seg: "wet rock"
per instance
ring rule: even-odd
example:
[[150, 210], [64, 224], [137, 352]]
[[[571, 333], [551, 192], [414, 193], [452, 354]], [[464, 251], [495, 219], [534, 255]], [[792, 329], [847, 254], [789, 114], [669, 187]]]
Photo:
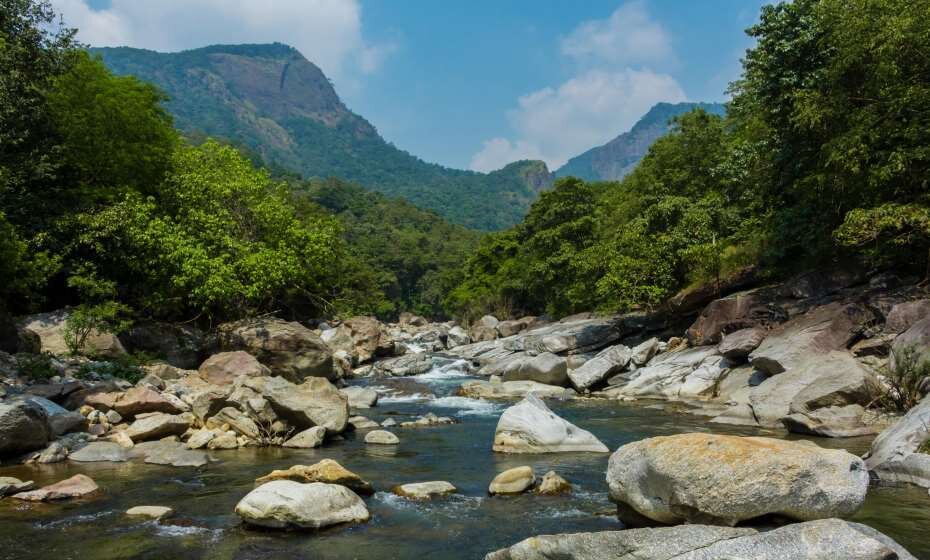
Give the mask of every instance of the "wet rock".
[[760, 328], [746, 328], [724, 335], [717, 348], [718, 352], [730, 360], [738, 361], [742, 361], [754, 350], [761, 344], [765, 337], [765, 331]]
[[660, 523], [703, 523], [729, 525], [771, 514], [802, 520], [849, 516], [856, 512], [864, 501], [869, 479], [863, 460], [842, 450], [822, 449], [814, 445], [760, 437], [741, 437], [693, 433], [647, 439], [622, 446], [610, 458], [607, 475], [612, 500], [631, 509], [637, 514]]
[[450, 483], [445, 481], [429, 481], [431, 482], [410, 483], [397, 486], [392, 489], [393, 494], [412, 500], [423, 501], [429, 500], [433, 498], [450, 494], [457, 492], [457, 488]]
[[221, 325], [218, 329], [220, 346], [225, 350], [245, 350], [271, 369], [273, 374], [282, 376], [295, 383], [299, 383], [310, 377], [322, 377], [332, 380], [336, 378], [331, 349], [316, 335], [310, 330], [297, 322], [288, 322], [275, 318], [265, 318]]
[[349, 418], [348, 422], [352, 425], [355, 430], [364, 430], [378, 428], [380, 424], [366, 417], [362, 416], [354, 416]]
[[137, 506], [131, 508], [125, 512], [127, 516], [136, 517], [142, 517], [150, 519], [158, 520], [169, 517], [174, 514], [174, 510], [172, 508], [163, 506]]
[[293, 466], [286, 470], [276, 470], [255, 480], [256, 484], [263, 484], [278, 480], [287, 480], [304, 483], [320, 482], [345, 486], [358, 494], [365, 496], [372, 495], [374, 491], [370, 483], [364, 480], [358, 475], [348, 470], [333, 459], [325, 459], [311, 466], [299, 465]]
[[578, 368], [567, 373], [574, 387], [579, 391], [583, 391], [599, 384], [608, 378], [624, 370], [630, 362], [633, 354], [632, 350], [624, 345], [616, 345], [603, 350]]
[[7, 457], [35, 450], [42, 449], [47, 445], [51, 434], [48, 426], [46, 413], [41, 407], [34, 403], [26, 401], [19, 401], [10, 403], [0, 403], [0, 458]]
[[670, 560], [674, 559], [705, 560], [740, 559], [767, 560], [831, 560], [841, 558], [847, 560], [916, 560], [905, 549], [888, 537], [867, 526], [837, 519], [826, 519], [793, 524], [768, 531], [760, 531], [754, 528], [734, 528], [691, 524], [672, 527], [634, 529], [619, 531], [546, 535], [529, 538], [510, 547], [487, 555], [485, 560], [636, 560]]
[[281, 444], [285, 447], [292, 448], [314, 448], [319, 447], [323, 443], [326, 433], [326, 428], [317, 426], [300, 432]]
[[394, 434], [385, 430], [374, 430], [367, 433], [364, 439], [366, 444], [396, 445], [400, 442], [399, 438]]
[[859, 405], [848, 405], [821, 408], [809, 412], [791, 414], [781, 419], [784, 425], [790, 432], [825, 437], [854, 437], [874, 434], [878, 432], [877, 427], [866, 422], [864, 418], [865, 414], [864, 408]]
[[653, 337], [641, 343], [632, 349], [631, 360], [634, 365], [641, 367], [648, 363], [659, 351], [661, 342], [657, 338]]
[[[21, 351], [37, 354], [49, 353], [58, 356], [65, 356], [70, 354], [70, 350], [67, 345], [64, 337], [65, 327], [69, 314], [65, 309], [26, 317], [17, 324], [19, 336]], [[92, 330], [85, 340], [78, 352], [85, 355], [115, 358], [126, 354], [125, 349], [115, 335]]]
[[248, 524], [271, 528], [285, 528], [292, 527], [316, 529], [337, 524], [363, 522], [369, 519], [370, 515], [363, 501], [355, 494], [344, 486], [321, 483], [303, 484], [291, 481], [279, 480], [263, 484], [244, 497], [237, 505], [235, 511]]
[[373, 389], [362, 387], [353, 386], [340, 389], [340, 393], [344, 395], [348, 400], [350, 408], [369, 408], [375, 406], [378, 400], [378, 393]]
[[19, 479], [11, 477], [0, 477], [0, 498], [10, 495], [28, 491], [36, 487], [34, 481], [23, 481]]
[[554, 398], [563, 399], [570, 398], [576, 395], [575, 391], [566, 387], [548, 385], [532, 381], [514, 381], [502, 382], [498, 377], [492, 377], [489, 381], [477, 380], [465, 381], [458, 390], [459, 395], [471, 398], [504, 399], [513, 399], [522, 398], [531, 393], [541, 398]]
[[143, 457], [144, 463], [180, 467], [200, 467], [206, 465], [209, 461], [205, 452], [188, 449], [184, 444], [172, 441], [152, 441], [138, 444], [130, 451], [133, 457]]
[[497, 475], [490, 484], [488, 492], [492, 495], [499, 495], [520, 494], [532, 488], [536, 481], [536, 479], [532, 468], [528, 466], [522, 466], [507, 470]]
[[134, 442], [139, 442], [162, 438], [168, 436], [176, 435], [179, 436], [185, 433], [189, 426], [189, 422], [179, 416], [161, 413], [157, 413], [134, 421], [125, 432]]
[[309, 377], [303, 384], [295, 385], [280, 377], [258, 377], [245, 379], [244, 384], [264, 397], [271, 405], [279, 416], [298, 428], [304, 429], [315, 426], [321, 426], [334, 433], [340, 433], [345, 430], [349, 415], [348, 401], [330, 382], [323, 378]]
[[130, 453], [127, 449], [114, 442], [100, 441], [89, 442], [86, 446], [73, 452], [69, 456], [70, 460], [77, 462], [124, 462], [130, 460]]
[[571, 484], [566, 480], [553, 471], [550, 471], [545, 474], [536, 490], [536, 492], [542, 495], [558, 495], [568, 493], [571, 491]]
[[198, 370], [200, 377], [210, 384], [222, 387], [234, 384], [239, 377], [256, 377], [270, 375], [270, 370], [261, 364], [257, 359], [247, 352], [243, 351], [231, 351], [212, 355], [201, 364]]
[[824, 353], [839, 350], [845, 350], [865, 325], [875, 320], [874, 315], [862, 306], [854, 304], [831, 303], [794, 318], [771, 331], [762, 342], [748, 357], [753, 366], [769, 375], [776, 375], [816, 359]]
[[432, 368], [432, 360], [429, 354], [425, 352], [416, 352], [401, 356], [380, 361], [374, 364], [373, 371], [375, 375], [388, 376], [409, 376], [425, 373]]
[[69, 478], [48, 486], [35, 490], [14, 494], [12, 498], [28, 501], [55, 501], [85, 497], [93, 494], [99, 491], [97, 484], [89, 477], [83, 474], [78, 474]]
[[513, 453], [540, 453], [563, 452], [608, 452], [608, 448], [589, 432], [585, 431], [557, 416], [537, 397], [531, 393], [519, 403], [507, 409], [501, 416], [495, 432], [493, 448], [494, 452]]
[[899, 482], [910, 482], [925, 487], [930, 487], [930, 455], [918, 452], [922, 445], [930, 439], [930, 397], [924, 397], [921, 401], [894, 424], [880, 433], [873, 442], [870, 450], [866, 457], [866, 465], [881, 481], [890, 483]]

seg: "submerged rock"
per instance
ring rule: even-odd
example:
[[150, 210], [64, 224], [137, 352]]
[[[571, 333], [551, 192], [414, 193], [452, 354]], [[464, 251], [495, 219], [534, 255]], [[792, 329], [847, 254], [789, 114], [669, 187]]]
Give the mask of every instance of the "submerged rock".
[[77, 498], [88, 496], [97, 492], [99, 488], [95, 482], [89, 477], [83, 474], [78, 474], [69, 478], [48, 486], [35, 490], [14, 494], [12, 498], [28, 501], [53, 501]]
[[262, 485], [248, 493], [236, 506], [235, 511], [247, 524], [270, 528], [286, 528], [291, 527], [317, 529], [337, 524], [363, 522], [370, 518], [369, 512], [361, 498], [344, 486], [316, 482], [304, 484], [287, 480], [276, 480]]
[[532, 488], [536, 481], [535, 475], [532, 468], [528, 466], [522, 466], [507, 470], [499, 474], [491, 481], [488, 491], [490, 495], [498, 495], [517, 494], [522, 493]]
[[366, 444], [371, 444], [394, 445], [400, 443], [399, 438], [394, 434], [385, 430], [374, 430], [367, 433], [364, 439]]
[[676, 559], [701, 560], [747, 559], [758, 560], [916, 560], [913, 556], [890, 538], [867, 526], [837, 519], [827, 519], [789, 525], [764, 532], [753, 528], [737, 528], [696, 525], [540, 536], [527, 539], [510, 547], [487, 555], [484, 560], [670, 560]]
[[293, 466], [286, 470], [276, 470], [255, 480], [257, 485], [277, 480], [289, 480], [303, 483], [320, 482], [342, 485], [361, 495], [370, 495], [374, 493], [372, 486], [358, 475], [350, 471], [334, 460], [330, 459], [325, 459], [311, 466], [299, 465]]
[[693, 433], [646, 439], [620, 447], [610, 458], [607, 475], [611, 499], [621, 505], [629, 506], [635, 513], [660, 523], [703, 523], [729, 525], [771, 514], [802, 520], [850, 516], [858, 510], [865, 498], [869, 478], [863, 460], [843, 450], [822, 449], [815, 445], [760, 437], [742, 437]]
[[518, 403], [504, 411], [497, 424], [497, 428], [494, 432], [494, 451], [501, 453], [558, 453], [576, 451], [589, 451], [599, 453], [608, 453], [608, 448], [589, 432], [557, 416], [535, 395], [531, 393]]
[[90, 443], [78, 450], [70, 453], [69, 457], [71, 461], [80, 462], [124, 462], [130, 460], [130, 455], [129, 450], [114, 442], [96, 441]]
[[450, 483], [445, 481], [429, 481], [431, 482], [410, 483], [397, 486], [392, 489], [393, 494], [413, 500], [431, 500], [433, 497], [446, 495], [457, 492], [457, 488]]

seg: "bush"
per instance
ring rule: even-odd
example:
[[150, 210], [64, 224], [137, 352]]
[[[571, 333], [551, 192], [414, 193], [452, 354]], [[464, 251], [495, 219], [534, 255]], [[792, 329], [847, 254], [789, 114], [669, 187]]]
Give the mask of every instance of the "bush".
[[930, 361], [921, 359], [921, 355], [915, 347], [911, 346], [892, 354], [894, 367], [889, 367], [885, 379], [886, 383], [885, 390], [879, 401], [882, 407], [891, 410], [906, 412], [916, 405], [922, 398], [921, 388], [924, 382], [930, 375]]
[[89, 362], [81, 365], [75, 377], [83, 379], [94, 376], [109, 377], [121, 379], [133, 384], [138, 383], [146, 374], [140, 367], [152, 361], [152, 356], [142, 353], [121, 356], [112, 360], [104, 361]]
[[42, 354], [16, 354], [16, 361], [20, 375], [24, 376], [34, 381], [47, 381], [53, 377], [59, 375], [59, 371], [52, 364], [52, 356], [46, 352]]

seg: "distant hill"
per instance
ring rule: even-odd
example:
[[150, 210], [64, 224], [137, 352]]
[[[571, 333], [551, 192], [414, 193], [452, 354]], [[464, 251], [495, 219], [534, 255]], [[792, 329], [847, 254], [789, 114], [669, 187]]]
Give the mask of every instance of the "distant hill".
[[540, 191], [551, 184], [551, 176], [543, 161], [520, 161], [488, 174], [448, 168], [427, 163], [385, 141], [368, 121], [347, 109], [322, 71], [292, 47], [277, 43], [258, 45], [220, 45], [176, 53], [163, 53], [126, 47], [93, 49], [115, 73], [134, 75], [159, 86], [171, 97], [167, 104], [179, 129], [193, 136], [208, 135], [240, 143], [261, 156], [265, 162], [301, 173], [304, 177], [339, 177], [391, 196], [403, 197], [420, 207], [434, 211], [456, 223], [480, 230], [499, 230], [519, 222]]
[[571, 159], [554, 173], [555, 177], [573, 176], [586, 180], [618, 180], [628, 174], [644, 156], [654, 141], [668, 132], [670, 128], [669, 121], [676, 116], [701, 107], [708, 112], [721, 115], [725, 114], [725, 105], [717, 103], [660, 103], [655, 106], [633, 126], [631, 130], [620, 135], [606, 144], [591, 149]]

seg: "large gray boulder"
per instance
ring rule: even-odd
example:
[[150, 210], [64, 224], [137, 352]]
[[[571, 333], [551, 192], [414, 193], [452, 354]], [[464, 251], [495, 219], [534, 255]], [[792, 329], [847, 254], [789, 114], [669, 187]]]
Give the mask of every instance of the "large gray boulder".
[[875, 434], [878, 430], [876, 425], [865, 420], [865, 410], [861, 405], [849, 404], [851, 405], [826, 407], [807, 412], [796, 412], [782, 418], [782, 423], [790, 432], [825, 437], [855, 437]]
[[416, 375], [428, 372], [432, 367], [432, 360], [429, 354], [425, 352], [415, 352], [401, 356], [380, 361], [374, 364], [373, 370], [375, 374], [386, 376], [409, 376]]
[[50, 437], [54, 438], [72, 431], [74, 431], [86, 424], [85, 418], [79, 413], [74, 411], [70, 411], [59, 405], [45, 398], [32, 396], [28, 396], [23, 399], [42, 408], [45, 413], [50, 433]]
[[334, 366], [332, 351], [313, 331], [296, 322], [289, 322], [275, 318], [264, 318], [224, 324], [218, 327], [217, 338], [221, 349], [229, 351], [234, 350], [243, 350], [253, 355], [263, 364], [269, 367], [273, 374], [281, 376], [293, 382], [298, 383], [309, 377], [323, 377], [331, 380], [336, 378], [337, 372]]
[[642, 440], [622, 446], [610, 457], [607, 476], [611, 499], [618, 503], [618, 510], [623, 518], [630, 509], [636, 515], [664, 524], [697, 523], [729, 525], [771, 514], [802, 520], [850, 516], [858, 510], [865, 499], [869, 478], [864, 462], [859, 458], [843, 450], [822, 449], [815, 445], [761, 437], [744, 437], [691, 433]]
[[607, 447], [588, 431], [581, 429], [556, 415], [534, 394], [530, 393], [519, 403], [507, 409], [501, 416], [495, 432], [493, 448], [494, 452], [511, 453], [593, 452], [608, 452]]
[[361, 498], [344, 486], [317, 482], [305, 484], [287, 480], [277, 480], [263, 484], [250, 492], [236, 505], [235, 512], [248, 524], [263, 527], [280, 529], [292, 527], [310, 529], [316, 529], [339, 524], [365, 522], [371, 517]]
[[892, 345], [891, 362], [891, 366], [895, 368], [897, 356], [903, 356], [906, 351], [914, 351], [917, 364], [922, 364], [930, 361], [930, 314], [924, 318], [915, 322], [906, 330], [895, 338]]
[[370, 361], [376, 356], [389, 354], [393, 352], [393, 342], [382, 324], [376, 318], [367, 316], [358, 316], [347, 319], [338, 327], [324, 331], [321, 335], [321, 339], [335, 351], [342, 350], [348, 353], [352, 357], [355, 364], [365, 363]]
[[776, 375], [809, 362], [824, 353], [839, 350], [845, 350], [858, 335], [863, 327], [875, 320], [874, 314], [863, 306], [856, 304], [831, 303], [814, 309], [796, 317], [770, 331], [758, 347], [748, 355], [753, 366], [769, 375]]
[[885, 332], [891, 334], [897, 334], [902, 333], [907, 330], [914, 324], [930, 316], [930, 299], [923, 299], [899, 303], [893, 306], [886, 316], [886, 321], [884, 327]]
[[686, 332], [686, 337], [693, 346], [711, 345], [719, 343], [725, 334], [747, 328], [751, 328], [768, 322], [770, 312], [767, 306], [770, 302], [771, 297], [767, 290], [754, 290], [738, 293], [713, 301], [704, 308], [699, 316]]
[[930, 455], [917, 452], [930, 438], [930, 396], [924, 398], [903, 417], [876, 437], [866, 458], [866, 465], [882, 481], [891, 483], [900, 482], [909, 482], [925, 487], [930, 487]]
[[632, 352], [630, 348], [622, 344], [609, 347], [599, 353], [593, 358], [587, 361], [577, 369], [567, 372], [572, 384], [578, 391], [583, 391], [599, 384], [611, 376], [624, 370], [630, 362], [632, 357]]
[[520, 360], [511, 361], [502, 375], [503, 381], [534, 381], [549, 385], [567, 386], [569, 380], [568, 376], [566, 358], [546, 352], [535, 356], [525, 356]]
[[152, 413], [152, 414], [136, 420], [125, 430], [125, 434], [134, 442], [140, 442], [172, 436], [179, 436], [185, 433], [190, 426], [189, 422], [180, 416], [160, 413]]
[[339, 392], [337, 388], [324, 378], [309, 377], [303, 384], [296, 385], [280, 377], [256, 377], [246, 379], [243, 384], [258, 393], [268, 401], [279, 416], [298, 428], [303, 429], [315, 426], [321, 426], [334, 433], [340, 433], [345, 430], [349, 415], [348, 399]]
[[762, 343], [766, 334], [764, 330], [756, 327], [739, 330], [723, 336], [717, 348], [720, 353], [730, 360], [743, 360]]
[[720, 379], [726, 374], [729, 364], [712, 346], [706, 346], [665, 353], [655, 358], [645, 367], [617, 375], [608, 380], [610, 386], [617, 388], [610, 393], [632, 396], [649, 396], [670, 399], [686, 399], [711, 396]]
[[738, 528], [697, 525], [584, 533], [533, 536], [508, 548], [486, 555], [485, 560], [754, 560], [916, 560], [903, 547], [885, 535], [867, 526], [837, 519], [826, 519], [793, 524], [764, 532], [754, 528]]
[[25, 401], [6, 403], [0, 403], [0, 459], [44, 448], [50, 439], [51, 433], [47, 420], [47, 416], [43, 408], [34, 403]]

